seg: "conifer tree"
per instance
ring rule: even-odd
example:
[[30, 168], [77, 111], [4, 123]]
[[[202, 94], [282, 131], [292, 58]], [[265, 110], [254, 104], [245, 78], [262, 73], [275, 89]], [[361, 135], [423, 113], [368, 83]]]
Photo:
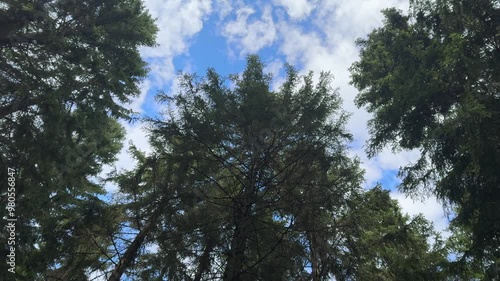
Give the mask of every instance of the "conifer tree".
[[[98, 175], [103, 164], [112, 163], [120, 147], [124, 133], [116, 118], [129, 118], [130, 113], [123, 105], [139, 93], [138, 84], [147, 73], [146, 64], [140, 57], [138, 47], [154, 45], [156, 29], [153, 21], [139, 0], [84, 1], [48, 0], [39, 1], [17, 0], [5, 0], [0, 3], [0, 178], [2, 195], [6, 194], [8, 167], [15, 169], [17, 233], [16, 248], [16, 280], [39, 280], [60, 279], [85, 280], [89, 270], [98, 269], [103, 253], [99, 250], [106, 242], [98, 236], [114, 229], [105, 229], [112, 223], [114, 210], [98, 196], [104, 192], [102, 186], [89, 180], [91, 176]], [[2, 257], [6, 256], [6, 237], [3, 231], [0, 237]], [[5, 263], [0, 264], [0, 271], [7, 272]], [[5, 222], [2, 218], [0, 228], [4, 229]], [[8, 215], [3, 207], [0, 215]], [[6, 203], [6, 196], [2, 196], [2, 203]]]
[[367, 38], [359, 40], [361, 59], [352, 66], [352, 82], [360, 91], [356, 101], [359, 106], [364, 106], [375, 115], [369, 123], [372, 134], [368, 144], [368, 152], [372, 157], [384, 147], [389, 146], [396, 150], [418, 149], [422, 155], [419, 160], [401, 169], [399, 173], [403, 180], [400, 187], [405, 192], [415, 194], [422, 190], [433, 193], [457, 213], [452, 223], [471, 235], [472, 242], [460, 260], [464, 263], [474, 257], [479, 264], [498, 264], [500, 257], [500, 211], [500, 173], [500, 113], [499, 86], [500, 76], [499, 6], [498, 1], [484, 0], [475, 1], [423, 0], [413, 0], [410, 6], [410, 13], [406, 15], [394, 9], [384, 10], [384, 26], [371, 32]]
[[[417, 280], [423, 276], [436, 276], [440, 274], [439, 263], [445, 260], [442, 247], [430, 248], [425, 237], [433, 234], [431, 226], [420, 217], [410, 220], [402, 215], [394, 202], [382, 191], [366, 193], [360, 188], [363, 174], [356, 159], [348, 156], [347, 142], [351, 139], [344, 127], [347, 115], [342, 109], [337, 90], [331, 88], [331, 75], [323, 72], [315, 85], [312, 73], [301, 77], [292, 66], [288, 66], [286, 79], [279, 91], [271, 91], [269, 86], [273, 76], [263, 73], [264, 66], [257, 56], [248, 56], [246, 67], [242, 74], [229, 76], [234, 88], [211, 68], [203, 78], [190, 74], [181, 75], [181, 92], [175, 96], [158, 95], [159, 99], [169, 103], [170, 108], [161, 119], [150, 119], [153, 152], [135, 172], [123, 176], [120, 185], [134, 204], [129, 205], [130, 214], [138, 213], [141, 222], [157, 221], [134, 255], [134, 262], [122, 273], [140, 280], [328, 280], [334, 276], [338, 280], [347, 280], [383, 271], [394, 280], [402, 276]], [[404, 268], [409, 264], [401, 262], [401, 258], [417, 250], [413, 257], [420, 255], [427, 257], [413, 270]], [[368, 261], [380, 256], [389, 263], [384, 270], [371, 266]], [[368, 244], [384, 241], [392, 247], [387, 255], [380, 246], [361, 251]], [[156, 245], [156, 253], [146, 251], [147, 245]], [[130, 224], [139, 234], [142, 227]], [[372, 228], [377, 230], [371, 235], [364, 235]], [[357, 270], [350, 269], [354, 260]], [[136, 247], [132, 241], [127, 250]], [[395, 238], [383, 238], [387, 234]]]

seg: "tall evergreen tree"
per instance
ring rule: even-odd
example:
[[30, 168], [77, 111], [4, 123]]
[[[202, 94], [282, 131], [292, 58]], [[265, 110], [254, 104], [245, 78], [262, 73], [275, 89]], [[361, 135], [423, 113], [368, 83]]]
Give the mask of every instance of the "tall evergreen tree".
[[389, 192], [378, 186], [370, 190], [356, 195], [349, 204], [349, 211], [338, 220], [345, 238], [345, 246], [348, 250], [341, 254], [343, 262], [339, 268], [338, 280], [399, 280], [449, 280], [448, 277], [453, 276], [449, 272], [447, 257], [448, 252], [443, 241], [433, 229], [432, 225], [424, 219], [422, 215], [411, 218], [402, 214], [401, 210], [396, 201], [390, 198]]
[[370, 122], [372, 136], [369, 142], [368, 153], [372, 156], [387, 145], [395, 149], [419, 149], [422, 157], [416, 162], [400, 170], [403, 181], [400, 187], [407, 192], [414, 192], [422, 188], [435, 194], [446, 203], [456, 207], [455, 224], [472, 233], [472, 243], [463, 257], [463, 261], [475, 256], [479, 262], [494, 263], [500, 261], [500, 206], [500, 114], [499, 84], [500, 80], [500, 47], [499, 34], [500, 8], [497, 0], [464, 1], [438, 0], [411, 0], [410, 14], [406, 15], [394, 9], [384, 10], [384, 26], [375, 30], [366, 38], [358, 41], [361, 51], [361, 59], [352, 66], [352, 83], [361, 91], [356, 100], [359, 106], [364, 106], [375, 115]]
[[[345, 113], [341, 112], [339, 96], [330, 86], [331, 77], [323, 72], [317, 85], [313, 85], [312, 73], [304, 78], [303, 86], [297, 89], [299, 78], [293, 68], [289, 67], [287, 80], [279, 93], [269, 91], [271, 77], [263, 72], [263, 65], [257, 56], [250, 56], [245, 70], [241, 76], [233, 76], [232, 81], [237, 87], [231, 91], [214, 70], [209, 70], [205, 80], [199, 80], [194, 76], [185, 75], [182, 81], [184, 92], [168, 100], [176, 103], [178, 117], [172, 116], [166, 120], [153, 122], [154, 126], [153, 132], [156, 137], [165, 139], [165, 145], [186, 159], [194, 159], [189, 168], [200, 187], [199, 193], [209, 196], [204, 200], [208, 206], [213, 205], [220, 209], [217, 219], [222, 224], [221, 243], [215, 246], [224, 254], [218, 256], [224, 265], [223, 270], [217, 273], [224, 280], [250, 280], [265, 273], [261, 267], [276, 268], [274, 274], [279, 276], [295, 262], [310, 262], [318, 278], [328, 275], [328, 270], [322, 271], [320, 253], [322, 240], [329, 229], [325, 225], [330, 214], [343, 203], [342, 195], [358, 188], [361, 177], [358, 165], [345, 155], [345, 142], [351, 137], [344, 131]], [[293, 254], [282, 243], [302, 250]], [[311, 244], [306, 249], [301, 243]], [[300, 274], [306, 272], [304, 268], [299, 270]]]
[[[321, 74], [315, 86], [312, 73], [301, 78], [292, 66], [288, 66], [287, 79], [276, 93], [268, 89], [272, 77], [263, 72], [264, 67], [258, 56], [249, 56], [242, 76], [230, 76], [234, 89], [211, 68], [203, 78], [188, 74], [181, 76], [181, 92], [174, 96], [159, 95], [159, 99], [170, 103], [171, 108], [162, 119], [150, 120], [153, 155], [138, 157], [140, 164], [134, 172], [121, 175], [118, 182], [129, 203], [130, 226], [137, 234], [125, 251], [133, 254], [129, 264], [122, 273], [139, 280], [324, 280], [335, 277], [339, 280], [348, 280], [382, 271], [368, 262], [380, 256], [388, 263], [386, 270], [393, 281], [402, 276], [412, 279], [440, 274], [439, 263], [445, 259], [441, 248], [430, 249], [424, 236], [432, 234], [431, 227], [419, 217], [411, 221], [403, 216], [387, 194], [381, 191], [364, 194], [361, 188], [362, 174], [357, 161], [347, 156], [347, 142], [351, 138], [344, 128], [347, 115], [341, 109], [338, 93], [331, 86], [331, 76], [327, 73]], [[415, 270], [405, 268], [408, 264], [400, 260], [410, 255], [426, 257], [418, 264], [414, 264]], [[363, 249], [367, 244], [386, 242], [394, 247], [385, 252], [382, 246]], [[146, 235], [141, 235], [147, 222], [155, 222]], [[158, 246], [154, 254], [146, 252], [146, 245]], [[349, 270], [355, 259], [360, 270]], [[375, 233], [366, 236], [371, 227]], [[137, 223], [131, 223], [138, 213]], [[395, 238], [383, 238], [387, 233]]]
[[[6, 194], [8, 167], [15, 169], [17, 233], [16, 248], [16, 280], [47, 280], [51, 278], [67, 280], [86, 280], [87, 270], [98, 268], [102, 254], [98, 249], [104, 241], [97, 237], [99, 232], [106, 232], [114, 213], [97, 195], [104, 193], [102, 187], [90, 181], [88, 177], [98, 175], [102, 165], [113, 161], [121, 146], [123, 131], [115, 118], [128, 118], [131, 113], [122, 106], [140, 92], [137, 84], [146, 74], [146, 63], [139, 57], [138, 46], [154, 46], [156, 27], [140, 0], [87, 1], [57, 0], [31, 1], [26, 0], [16, 1], [6, 0], [0, 2], [0, 180], [2, 195]], [[6, 237], [3, 231], [0, 238], [2, 256], [6, 255]], [[0, 266], [3, 275], [8, 270], [3, 262]], [[4, 228], [6, 220], [1, 220], [0, 227]], [[7, 196], [2, 196], [2, 202], [6, 204]], [[6, 210], [2, 208], [1, 215], [6, 216]]]

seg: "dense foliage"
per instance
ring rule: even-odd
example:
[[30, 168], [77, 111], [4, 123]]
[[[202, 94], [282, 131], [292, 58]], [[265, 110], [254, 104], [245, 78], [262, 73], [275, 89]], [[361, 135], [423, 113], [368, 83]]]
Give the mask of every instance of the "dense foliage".
[[375, 30], [366, 38], [358, 41], [361, 51], [361, 59], [352, 66], [352, 83], [361, 91], [357, 98], [357, 105], [367, 107], [368, 111], [374, 113], [374, 118], [369, 122], [372, 134], [367, 151], [372, 156], [387, 145], [395, 149], [419, 149], [422, 157], [415, 163], [399, 170], [403, 180], [401, 187], [404, 191], [413, 192], [423, 189], [432, 192], [455, 209], [456, 216], [452, 222], [466, 232], [470, 232], [472, 241], [462, 257], [462, 262], [473, 256], [488, 264], [500, 261], [500, 172], [500, 89], [500, 36], [499, 32], [500, 8], [498, 1], [491, 0], [463, 1], [439, 0], [435, 1], [417, 0], [412, 2], [409, 16], [392, 8], [384, 11], [385, 19], [384, 26]]
[[[16, 249], [17, 271], [16, 280], [85, 279], [87, 268], [100, 268], [100, 251], [95, 247], [105, 242], [96, 237], [112, 224], [112, 212], [98, 196], [104, 192], [101, 186], [89, 180], [90, 176], [98, 175], [103, 164], [112, 163], [122, 145], [123, 131], [116, 118], [128, 118], [130, 113], [121, 105], [139, 93], [138, 82], [147, 74], [146, 63], [139, 57], [138, 46], [154, 46], [156, 27], [140, 0], [78, 1], [46, 0], [42, 1], [6, 0], [0, 2], [0, 180], [2, 194], [6, 193], [8, 167], [15, 169], [17, 233]], [[6, 232], [2, 231], [0, 238], [2, 258], [7, 255]], [[2, 274], [7, 273], [7, 265], [2, 261], [0, 268]], [[2, 207], [1, 216], [7, 216], [7, 210]], [[7, 196], [2, 196], [2, 206], [7, 202]], [[6, 221], [1, 219], [0, 227], [4, 229]]]
[[[384, 25], [359, 41], [361, 59], [352, 66], [352, 82], [360, 91], [356, 102], [373, 113], [368, 153], [372, 157], [387, 145], [396, 150], [419, 149], [421, 160], [400, 170], [402, 191], [415, 194], [422, 190], [433, 192], [457, 214], [450, 226], [451, 238], [444, 240], [422, 216], [405, 216], [399, 206], [380, 185], [368, 190], [362, 189], [363, 173], [356, 158], [348, 152], [351, 136], [345, 127], [348, 118], [330, 73], [300, 75], [294, 67], [286, 64], [286, 75], [278, 91], [271, 90], [272, 74], [266, 74], [259, 56], [249, 55], [243, 73], [224, 77], [210, 68], [203, 77], [193, 74], [179, 75], [180, 92], [170, 96], [160, 92], [156, 100], [167, 108], [160, 117], [145, 119], [152, 151], [147, 155], [131, 145], [129, 152], [136, 161], [136, 168], [107, 175], [120, 188], [113, 199], [104, 196], [103, 182], [95, 181], [103, 166], [114, 162], [125, 134], [118, 121], [133, 117], [123, 105], [139, 93], [138, 84], [147, 74], [146, 63], [140, 58], [138, 47], [155, 45], [156, 26], [140, 0], [40, 0], [2, 0], [0, 6], [0, 178], [2, 207], [8, 202], [7, 189], [16, 180], [16, 275], [11, 275], [5, 262], [0, 264], [0, 280], [90, 280], [95, 277], [111, 280], [227, 280], [498, 280], [499, 242], [499, 176], [500, 165], [499, 86], [499, 5], [497, 0], [412, 0], [408, 16], [394, 9], [384, 10]], [[9, 232], [0, 232], [1, 254], [7, 257]], [[0, 228], [5, 229], [10, 210], [2, 208]]]
[[[229, 76], [234, 88], [227, 87], [229, 83], [211, 68], [204, 77], [188, 74], [181, 75], [181, 92], [174, 96], [158, 95], [171, 106], [162, 119], [150, 119], [151, 143], [155, 149], [148, 157], [134, 150], [139, 164], [135, 171], [119, 175], [118, 180], [130, 215], [127, 225], [138, 233], [126, 250], [138, 262], [120, 273], [141, 280], [326, 280], [333, 277], [339, 280], [401, 280], [443, 280], [447, 252], [430, 224], [420, 217], [407, 218], [387, 193], [378, 188], [366, 193], [360, 186], [363, 176], [356, 159], [348, 157], [346, 144], [351, 138], [344, 128], [347, 115], [342, 110], [337, 91], [331, 87], [331, 75], [322, 72], [317, 83], [313, 84], [313, 73], [300, 77], [292, 66], [287, 67], [287, 77], [278, 92], [270, 91], [271, 76], [263, 72], [264, 67], [257, 56], [249, 56], [244, 74]], [[144, 251], [146, 245], [156, 245], [155, 253]]]

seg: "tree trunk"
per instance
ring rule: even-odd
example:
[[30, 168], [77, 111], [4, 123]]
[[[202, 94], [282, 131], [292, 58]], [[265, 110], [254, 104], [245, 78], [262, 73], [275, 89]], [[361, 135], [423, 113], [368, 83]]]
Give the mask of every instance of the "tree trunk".
[[157, 216], [158, 218], [158, 213], [154, 213], [148, 223], [141, 229], [139, 233], [134, 239], [127, 249], [125, 253], [121, 258], [119, 262], [113, 271], [108, 281], [120, 281], [121, 277], [125, 271], [132, 263], [137, 255], [139, 250], [143, 243], [146, 237], [150, 232], [156, 222]]
[[234, 200], [234, 221], [235, 229], [232, 237], [230, 253], [229, 253], [226, 266], [223, 277], [223, 281], [236, 281], [241, 280], [241, 277], [247, 244], [247, 240], [251, 225], [252, 219], [252, 206], [255, 202], [256, 189], [256, 171], [259, 169], [257, 164], [258, 160], [256, 152], [252, 154], [252, 162], [250, 170], [248, 174], [248, 184], [243, 191], [242, 197]]
[[319, 281], [321, 280], [320, 259], [319, 249], [317, 249], [316, 233], [309, 233], [309, 241], [310, 253], [312, 270], [311, 271], [312, 281]]
[[224, 281], [233, 281], [240, 280], [240, 276], [243, 266], [244, 256], [246, 248], [247, 240], [248, 229], [250, 224], [250, 211], [248, 207], [242, 208], [237, 206], [236, 211], [237, 213], [235, 217], [235, 231], [234, 231], [231, 243], [231, 247], [226, 266], [223, 278]]
[[206, 235], [208, 236], [205, 241], [205, 246], [204, 251], [200, 259], [198, 268], [194, 278], [193, 281], [201, 281], [202, 276], [204, 272], [207, 272], [210, 268], [210, 254], [212, 251], [215, 243], [213, 238], [209, 236], [210, 234]]

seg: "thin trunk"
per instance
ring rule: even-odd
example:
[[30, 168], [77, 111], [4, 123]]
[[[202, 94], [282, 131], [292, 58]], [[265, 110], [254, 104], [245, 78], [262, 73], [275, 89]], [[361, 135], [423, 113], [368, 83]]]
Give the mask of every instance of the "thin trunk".
[[156, 222], [158, 215], [157, 213], [154, 213], [149, 222], [140, 230], [139, 234], [135, 237], [133, 241], [129, 246], [117, 265], [113, 271], [108, 281], [120, 281], [121, 277], [127, 268], [131, 265], [138, 253], [138, 252], [142, 245], [146, 237], [150, 232]]
[[200, 259], [198, 268], [194, 278], [193, 281], [201, 281], [202, 275], [209, 270], [210, 266], [210, 253], [212, 252], [215, 242], [214, 244], [214, 240], [212, 237], [208, 237], [205, 242], [206, 243], [204, 251]]
[[312, 281], [320, 281], [321, 279], [321, 272], [319, 264], [320, 262], [320, 258], [319, 249], [317, 249], [317, 244], [316, 237], [315, 233], [311, 233], [307, 236], [309, 236], [309, 242], [310, 252], [312, 271], [311, 269]]
[[223, 279], [225, 281], [233, 281], [240, 280], [240, 275], [242, 271], [245, 251], [247, 242], [248, 227], [250, 224], [249, 210], [242, 210], [240, 209], [235, 219], [235, 230], [232, 239], [230, 252], [228, 257]]
[[258, 169], [258, 164], [257, 166], [258, 158], [256, 152], [252, 153], [251, 167], [248, 176], [248, 185], [244, 188], [241, 200], [235, 200], [234, 205], [234, 222], [235, 228], [231, 242], [231, 247], [223, 277], [223, 281], [236, 281], [241, 280], [241, 274], [242, 274], [248, 235], [249, 234], [252, 220], [252, 206], [255, 202], [256, 188], [256, 172]]

